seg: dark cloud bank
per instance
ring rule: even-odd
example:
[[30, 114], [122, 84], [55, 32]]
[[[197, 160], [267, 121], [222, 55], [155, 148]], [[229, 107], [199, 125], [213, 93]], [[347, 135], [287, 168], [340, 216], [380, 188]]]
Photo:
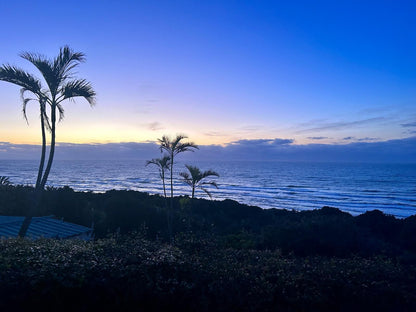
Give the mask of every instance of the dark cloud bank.
[[[251, 160], [260, 161], [311, 161], [334, 162], [376, 162], [399, 163], [416, 163], [416, 137], [379, 142], [358, 142], [346, 144], [315, 144], [297, 145], [293, 144], [293, 140], [281, 139], [241, 140], [229, 144], [225, 146], [213, 145], [200, 146], [200, 150], [193, 153], [184, 153], [180, 159], [193, 161], [222, 160], [228, 161], [233, 160], [247, 161]], [[147, 143], [120, 143], [98, 144], [80, 144], [60, 143], [56, 150], [56, 159], [92, 160], [97, 159], [131, 159], [144, 160], [161, 156], [157, 143], [151, 142]], [[40, 146], [34, 145], [19, 145], [0, 141], [0, 159], [38, 159], [40, 154]]]

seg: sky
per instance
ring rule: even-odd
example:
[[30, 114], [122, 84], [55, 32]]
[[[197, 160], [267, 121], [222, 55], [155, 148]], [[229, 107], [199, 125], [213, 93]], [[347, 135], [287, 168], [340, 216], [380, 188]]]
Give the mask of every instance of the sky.
[[[12, 64], [38, 75], [34, 66], [19, 57], [20, 52], [28, 51], [54, 57], [62, 46], [67, 45], [86, 54], [87, 60], [77, 69], [77, 77], [90, 80], [97, 94], [97, 104], [92, 108], [83, 100], [64, 103], [65, 119], [58, 125], [57, 136], [61, 151], [72, 150], [62, 157], [75, 157], [76, 147], [92, 153], [98, 148], [110, 154], [127, 147], [146, 147], [156, 151], [154, 142], [163, 135], [185, 134], [206, 151], [218, 151], [212, 157], [226, 151], [229, 158], [249, 158], [248, 147], [257, 159], [312, 159], [314, 154], [321, 155], [335, 149], [340, 156], [351, 155], [351, 159], [375, 159], [384, 149], [392, 160], [415, 160], [416, 109], [416, 4], [412, 1], [114, 1], [23, 1], [1, 1], [2, 23], [0, 34], [3, 43], [0, 49], [0, 64]], [[23, 119], [18, 86], [0, 81], [0, 159], [32, 155], [31, 148], [37, 149], [41, 139], [38, 107], [33, 102], [28, 109], [29, 125]]]

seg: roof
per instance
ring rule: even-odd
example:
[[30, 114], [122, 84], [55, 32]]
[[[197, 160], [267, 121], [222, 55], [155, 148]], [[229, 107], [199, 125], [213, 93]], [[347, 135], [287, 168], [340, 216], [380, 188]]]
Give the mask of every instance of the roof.
[[[52, 216], [46, 216], [42, 217], [33, 217], [30, 225], [26, 234], [26, 237], [33, 239], [37, 239], [42, 237], [47, 238], [71, 238], [81, 236], [85, 236], [86, 238], [90, 238], [92, 234], [92, 228], [87, 227], [71, 223], [56, 219]], [[13, 237], [17, 237], [21, 226], [25, 217], [21, 216], [0, 216], [0, 237], [10, 238]]]

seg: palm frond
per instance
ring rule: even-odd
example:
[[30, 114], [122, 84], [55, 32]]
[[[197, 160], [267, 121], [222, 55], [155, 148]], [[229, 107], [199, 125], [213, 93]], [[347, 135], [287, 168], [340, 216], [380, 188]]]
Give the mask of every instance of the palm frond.
[[204, 186], [213, 186], [217, 188], [219, 187], [215, 181], [204, 181], [207, 177], [212, 176], [220, 177], [218, 173], [212, 170], [209, 170], [202, 172], [198, 167], [189, 165], [185, 165], [189, 172], [185, 172], [179, 173], [185, 183], [190, 186], [193, 190], [198, 189], [203, 190], [211, 199], [212, 197], [211, 193]]
[[160, 145], [160, 151], [163, 152], [163, 150], [164, 150], [170, 154], [171, 150], [171, 141], [169, 137], [165, 135], [160, 139], [158, 139], [158, 141]]
[[58, 110], [59, 114], [59, 122], [63, 120], [64, 118], [64, 110], [62, 105], [58, 104], [56, 106]]
[[21, 57], [27, 60], [33, 64], [41, 73], [47, 84], [52, 95], [55, 96], [60, 82], [55, 72], [54, 73], [53, 63], [44, 56], [39, 54], [33, 53], [25, 52], [20, 54]]
[[187, 151], [191, 151], [194, 152], [194, 149], [199, 149], [199, 147], [195, 144], [192, 142], [185, 142], [187, 143], [182, 143], [176, 144], [174, 151], [175, 156], [176, 155], [183, 152]]
[[31, 101], [35, 101], [37, 99], [31, 98], [27, 98], [26, 99], [25, 94], [28, 90], [26, 88], [22, 88], [20, 91], [20, 95], [22, 100], [23, 105], [22, 106], [22, 111], [25, 121], [26, 121], [28, 125], [29, 123], [27, 116], [26, 111], [27, 104]]
[[180, 140], [186, 139], [187, 137], [187, 136], [182, 134], [178, 134], [175, 139], [172, 143], [172, 146], [175, 147], [182, 141]]
[[47, 130], [50, 132], [52, 131], [52, 129], [49, 118], [47, 115], [45, 109], [42, 114], [41, 112], [41, 118], [43, 118], [44, 122], [44, 124]]
[[170, 161], [170, 157], [167, 155], [165, 155], [161, 158], [154, 158], [150, 160], [146, 161], [146, 166], [153, 164], [161, 168], [164, 168], [165, 170], [169, 170]]
[[0, 67], [0, 81], [3, 81], [15, 84], [35, 94], [40, 94], [42, 89], [41, 82], [37, 78], [21, 69], [14, 66], [8, 65], [4, 65]]
[[95, 103], [95, 98], [96, 94], [92, 87], [90, 83], [84, 79], [79, 79], [77, 80], [73, 80], [69, 82], [62, 86], [61, 92], [62, 96], [59, 98], [59, 102], [60, 102], [67, 99], [72, 99], [76, 97], [84, 97], [92, 107]]
[[30, 101], [34, 101], [37, 99], [29, 98], [23, 98], [22, 96], [22, 103], [23, 101], [22, 110], [23, 116], [27, 124], [29, 124], [29, 122], [27, 116], [26, 109], [27, 105]]
[[192, 187], [193, 187], [193, 180], [190, 175], [186, 172], [181, 172], [179, 175], [183, 178], [183, 182], [184, 182], [188, 185]]
[[219, 177], [219, 174], [217, 172], [210, 170], [206, 170], [208, 171], [204, 171], [202, 174], [202, 178], [205, 178], [210, 176], [214, 176]]
[[10, 186], [12, 184], [9, 179], [9, 177], [5, 176], [0, 176], [0, 186]]
[[212, 199], [212, 195], [206, 188], [200, 187], [200, 189], [206, 193], [209, 197], [211, 199]]
[[208, 182], [201, 182], [200, 185], [209, 185], [213, 186], [218, 189], [218, 186], [216, 182], [214, 181], [210, 181]]
[[61, 82], [62, 82], [73, 77], [71, 71], [82, 62], [86, 61], [85, 60], [85, 54], [81, 52], [75, 52], [67, 46], [63, 46], [65, 47], [60, 48], [60, 51], [58, 55], [54, 60], [53, 67], [58, 76], [62, 78]]

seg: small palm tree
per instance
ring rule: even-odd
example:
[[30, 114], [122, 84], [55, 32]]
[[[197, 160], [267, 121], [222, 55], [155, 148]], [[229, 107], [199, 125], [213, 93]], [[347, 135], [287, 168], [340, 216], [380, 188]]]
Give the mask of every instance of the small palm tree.
[[180, 153], [188, 151], [194, 151], [195, 149], [199, 149], [197, 145], [192, 142], [181, 143], [181, 141], [187, 137], [183, 135], [178, 135], [173, 140], [167, 136], [163, 136], [162, 139], [158, 139], [160, 144], [160, 148], [161, 152], [166, 151], [170, 158], [170, 173], [171, 195], [171, 207], [173, 207], [173, 173], [174, 157]]
[[12, 185], [12, 184], [9, 179], [9, 177], [4, 176], [0, 176], [0, 187], [6, 187]]
[[162, 181], [163, 187], [164, 197], [167, 198], [166, 192], [165, 181], [165, 174], [166, 170], [169, 170], [171, 161], [170, 162], [170, 157], [167, 155], [165, 155], [161, 158], [155, 158], [146, 162], [146, 166], [152, 164], [157, 166], [159, 170], [159, 174]]
[[195, 193], [195, 189], [200, 189], [203, 191], [212, 199], [212, 194], [205, 188], [210, 185], [218, 188], [217, 182], [213, 181], [205, 181], [206, 178], [211, 177], [219, 177], [219, 174], [217, 172], [210, 170], [202, 172], [199, 168], [189, 165], [185, 165], [189, 172], [185, 172], [179, 173], [185, 183], [189, 185], [192, 189], [192, 194], [191, 198], [194, 198]]

